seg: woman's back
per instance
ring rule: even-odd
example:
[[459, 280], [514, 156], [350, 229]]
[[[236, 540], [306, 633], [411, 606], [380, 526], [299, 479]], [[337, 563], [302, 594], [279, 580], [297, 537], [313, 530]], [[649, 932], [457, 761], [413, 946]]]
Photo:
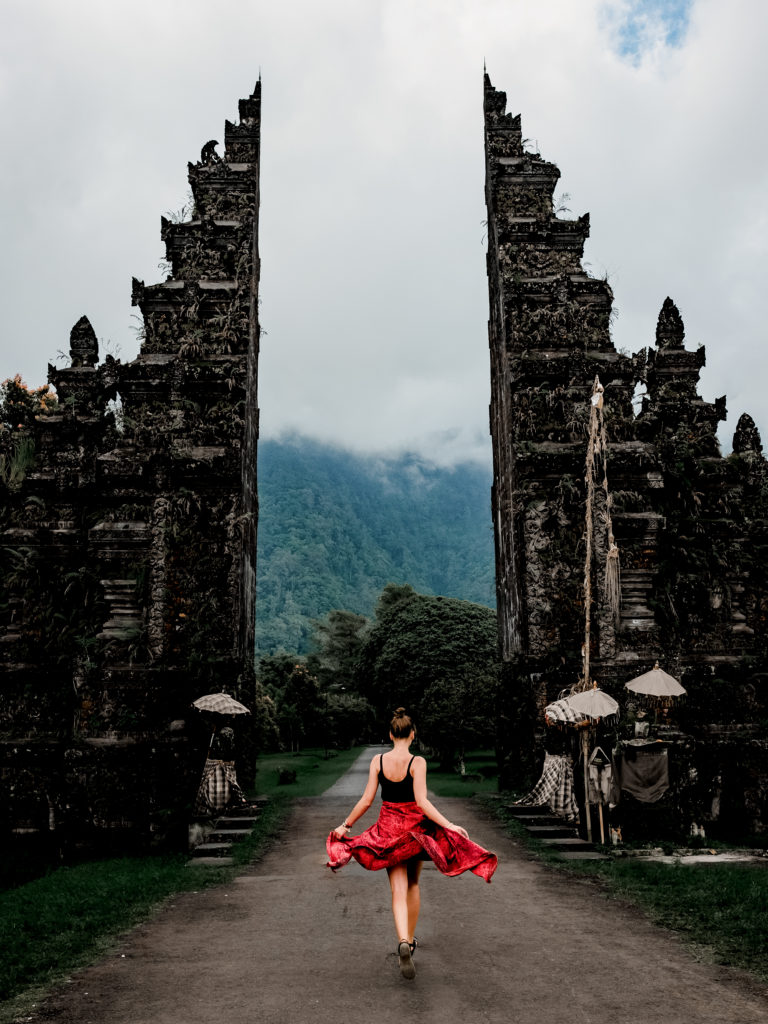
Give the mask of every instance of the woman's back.
[[409, 776], [412, 764], [416, 756], [411, 754], [408, 749], [403, 753], [398, 750], [391, 750], [379, 756], [379, 768], [390, 781], [396, 782], [404, 780], [408, 774]]
[[411, 774], [411, 767], [416, 755], [409, 756], [407, 762], [402, 755], [393, 756], [400, 752], [394, 751], [379, 756], [379, 768], [378, 773], [382, 800], [386, 802], [403, 803], [414, 802], [413, 778]]

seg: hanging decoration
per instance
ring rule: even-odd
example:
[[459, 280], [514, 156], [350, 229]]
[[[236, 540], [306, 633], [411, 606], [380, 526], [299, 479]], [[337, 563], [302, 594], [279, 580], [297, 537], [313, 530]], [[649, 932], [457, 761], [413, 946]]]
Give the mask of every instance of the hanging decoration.
[[[592, 604], [592, 568], [596, 517], [602, 522], [606, 530], [606, 559], [604, 571], [603, 597], [615, 627], [620, 623], [620, 567], [619, 550], [613, 534], [611, 514], [612, 501], [608, 486], [607, 467], [607, 441], [603, 408], [604, 404], [604, 388], [596, 374], [593, 384], [590, 406], [588, 440], [585, 467], [586, 501], [585, 524], [584, 603], [584, 641], [582, 647], [582, 675], [567, 694], [561, 694], [560, 705], [567, 704], [569, 711], [582, 719], [573, 724], [584, 726], [581, 739], [585, 778], [585, 812], [588, 840], [592, 838], [591, 817], [587, 776], [591, 730], [601, 718], [614, 718], [618, 713], [618, 704], [591, 681], [590, 667]], [[597, 511], [598, 487], [603, 491], [603, 508]], [[602, 480], [598, 481], [599, 466], [602, 465]], [[548, 719], [556, 721], [556, 715], [550, 714]]]
[[612, 499], [609, 491], [607, 472], [607, 441], [603, 409], [604, 403], [604, 388], [596, 374], [593, 386], [590, 404], [589, 432], [585, 468], [586, 500], [584, 588], [585, 623], [585, 636], [582, 650], [583, 664], [581, 687], [587, 689], [590, 685], [591, 611], [592, 599], [592, 567], [599, 464], [602, 463], [602, 479], [599, 484], [604, 493], [604, 509], [599, 514], [607, 532], [607, 546], [603, 595], [615, 626], [619, 625], [621, 600], [620, 583], [620, 564], [619, 549], [613, 534], [611, 514]]

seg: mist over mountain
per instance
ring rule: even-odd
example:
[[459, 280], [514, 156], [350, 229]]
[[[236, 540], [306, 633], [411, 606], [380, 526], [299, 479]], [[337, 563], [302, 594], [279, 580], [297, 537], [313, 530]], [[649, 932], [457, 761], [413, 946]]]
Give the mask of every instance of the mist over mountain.
[[281, 649], [302, 654], [308, 650], [312, 621], [337, 608], [372, 615], [381, 588], [389, 582], [410, 583], [418, 592], [460, 598], [495, 607], [493, 537], [490, 504], [491, 466], [473, 462], [449, 468], [436, 466], [411, 453], [390, 457], [360, 455], [304, 437], [259, 442], [259, 501], [256, 647], [259, 656]]

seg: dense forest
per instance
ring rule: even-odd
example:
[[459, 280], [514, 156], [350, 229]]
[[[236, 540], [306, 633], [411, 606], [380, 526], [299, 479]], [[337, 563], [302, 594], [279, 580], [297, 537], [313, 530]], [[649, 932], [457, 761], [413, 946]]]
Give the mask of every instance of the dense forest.
[[423, 594], [446, 595], [494, 607], [494, 561], [490, 502], [491, 466], [471, 462], [450, 468], [434, 466], [411, 454], [388, 458], [360, 455], [305, 438], [261, 441], [259, 445], [259, 518], [257, 608], [257, 656], [281, 650], [303, 654], [308, 651], [313, 619], [324, 617], [331, 609], [344, 609], [370, 616], [386, 583], [409, 583]]

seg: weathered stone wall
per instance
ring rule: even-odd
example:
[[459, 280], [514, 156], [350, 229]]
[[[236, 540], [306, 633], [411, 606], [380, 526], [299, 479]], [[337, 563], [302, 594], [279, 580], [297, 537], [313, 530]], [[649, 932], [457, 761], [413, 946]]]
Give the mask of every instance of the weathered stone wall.
[[[659, 662], [687, 687], [685, 746], [698, 750], [697, 792], [710, 794], [688, 812], [711, 822], [740, 805], [742, 828], [768, 828], [766, 730], [768, 718], [765, 537], [768, 526], [767, 466], [755, 426], [747, 415], [739, 421], [731, 457], [721, 458], [715, 430], [725, 415], [725, 399], [705, 403], [697, 389], [705, 349], [686, 350], [681, 314], [668, 297], [659, 315], [655, 344], [633, 357], [617, 352], [610, 338], [612, 295], [607, 282], [589, 277], [581, 263], [589, 218], [561, 219], [552, 200], [560, 170], [525, 148], [520, 117], [506, 114], [506, 96], [485, 80], [486, 196], [488, 208], [491, 390], [490, 420], [494, 454], [493, 510], [496, 542], [499, 636], [513, 718], [523, 708], [540, 707], [579, 678], [584, 634], [585, 456], [592, 384], [597, 375], [604, 387], [612, 526], [621, 554], [621, 616], [616, 623], [602, 597], [607, 539], [604, 525], [595, 531], [590, 673], [606, 690], [625, 700], [624, 683]], [[748, 799], [731, 767], [733, 745], [741, 743], [755, 764], [763, 754], [764, 771], [754, 776]], [[509, 763], [529, 764], [519, 745], [532, 744], [533, 722], [524, 736], [517, 722]], [[637, 416], [632, 401], [638, 384], [646, 391]], [[596, 521], [608, 510], [599, 487]]]
[[174, 832], [182, 835], [206, 748], [189, 703], [200, 694], [225, 687], [247, 704], [252, 696], [257, 501], [256, 486], [258, 320], [260, 83], [250, 98], [240, 101], [239, 124], [226, 123], [223, 155], [209, 142], [188, 172], [195, 205], [186, 221], [161, 221], [169, 271], [166, 281], [149, 286], [133, 281], [133, 301], [144, 319], [140, 355], [127, 365], [99, 355], [96, 334], [85, 316], [71, 330], [69, 367], [48, 369], [59, 398], [54, 413], [0, 433], [0, 444], [10, 458], [22, 440], [35, 446], [33, 458], [20, 483], [4, 487], [0, 526], [0, 565], [4, 594], [0, 633], [3, 697], [0, 709], [0, 765], [4, 791], [0, 821], [17, 835], [57, 837], [54, 845], [100, 845], [120, 849]]

